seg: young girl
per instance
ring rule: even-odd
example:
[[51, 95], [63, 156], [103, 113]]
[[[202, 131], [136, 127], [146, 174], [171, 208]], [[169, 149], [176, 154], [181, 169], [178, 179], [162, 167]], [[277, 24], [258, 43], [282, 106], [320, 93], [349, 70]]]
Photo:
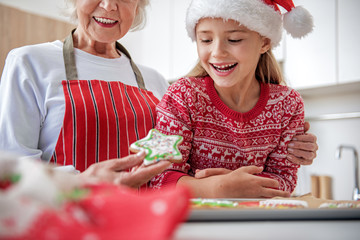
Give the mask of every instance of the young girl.
[[[288, 144], [293, 136], [304, 132], [304, 105], [300, 94], [288, 87], [281, 85], [283, 81], [279, 67], [270, 49], [277, 46], [281, 38], [283, 21], [279, 8], [273, 1], [263, 0], [193, 0], [188, 9], [186, 23], [188, 34], [197, 44], [199, 63], [187, 77], [179, 80], [170, 87], [157, 108], [157, 129], [166, 134], [175, 134], [183, 136], [184, 140], [180, 148], [183, 155], [183, 163], [174, 165], [166, 171], [151, 180], [151, 185], [156, 189], [172, 183], [189, 186], [195, 197], [260, 197], [289, 196], [296, 186], [298, 165], [291, 163], [286, 157]], [[284, 27], [295, 37], [302, 37], [312, 30], [312, 17], [306, 10], [300, 7], [294, 8], [292, 1], [278, 1], [288, 12], [284, 19]], [[196, 171], [207, 168], [217, 168], [228, 169], [227, 174], [215, 175], [204, 178], [194, 178]], [[295, 24], [300, 21], [301, 27]]]

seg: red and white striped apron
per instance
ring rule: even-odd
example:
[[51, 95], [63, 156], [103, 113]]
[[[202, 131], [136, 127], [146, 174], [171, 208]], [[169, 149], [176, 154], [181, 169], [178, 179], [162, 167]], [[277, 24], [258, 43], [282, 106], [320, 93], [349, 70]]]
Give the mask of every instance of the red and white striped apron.
[[67, 79], [62, 82], [65, 99], [65, 113], [63, 124], [51, 162], [61, 165], [72, 165], [78, 170], [83, 171], [92, 164], [105, 160], [115, 158], [120, 158], [129, 155], [129, 147], [131, 143], [146, 136], [149, 130], [155, 126], [155, 108], [159, 100], [150, 92], [145, 89], [144, 82], [139, 70], [132, 61], [130, 56], [126, 50], [117, 42], [117, 48], [123, 53], [128, 56], [138, 83], [138, 87], [126, 85], [119, 81], [87, 80], [77, 80], [77, 72], [75, 62], [72, 35], [71, 33], [64, 43], [64, 57]]

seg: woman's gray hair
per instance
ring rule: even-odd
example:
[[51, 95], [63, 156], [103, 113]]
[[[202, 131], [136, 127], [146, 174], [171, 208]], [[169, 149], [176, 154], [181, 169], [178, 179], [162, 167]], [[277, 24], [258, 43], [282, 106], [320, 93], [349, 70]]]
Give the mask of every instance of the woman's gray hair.
[[[133, 22], [133, 23], [130, 29], [132, 31], [140, 30], [140, 29], [144, 28], [144, 27], [146, 23], [146, 8], [149, 4], [149, 0], [138, 0], [138, 10]], [[70, 17], [70, 19], [73, 23], [77, 23], [78, 18], [77, 14], [76, 3], [77, 0], [64, 0], [66, 5], [66, 10], [65, 8], [64, 14]]]

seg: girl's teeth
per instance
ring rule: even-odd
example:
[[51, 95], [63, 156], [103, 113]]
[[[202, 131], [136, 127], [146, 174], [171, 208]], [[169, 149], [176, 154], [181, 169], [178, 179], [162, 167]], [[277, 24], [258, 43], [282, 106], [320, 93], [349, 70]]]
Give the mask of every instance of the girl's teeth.
[[236, 64], [229, 64], [227, 65], [223, 65], [217, 66], [213, 65], [216, 70], [220, 72], [226, 72], [231, 70]]

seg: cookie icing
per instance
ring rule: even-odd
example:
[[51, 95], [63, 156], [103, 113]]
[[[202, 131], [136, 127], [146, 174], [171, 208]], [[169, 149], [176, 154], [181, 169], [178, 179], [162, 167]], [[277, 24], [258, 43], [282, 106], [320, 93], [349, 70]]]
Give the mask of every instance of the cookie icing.
[[130, 149], [135, 152], [142, 151], [140, 150], [145, 150], [146, 154], [144, 161], [144, 165], [149, 165], [162, 160], [181, 161], [182, 159], [182, 155], [178, 149], [178, 145], [183, 141], [183, 137], [178, 135], [166, 135], [161, 133], [155, 129], [151, 129], [146, 137], [135, 142], [131, 144]]

